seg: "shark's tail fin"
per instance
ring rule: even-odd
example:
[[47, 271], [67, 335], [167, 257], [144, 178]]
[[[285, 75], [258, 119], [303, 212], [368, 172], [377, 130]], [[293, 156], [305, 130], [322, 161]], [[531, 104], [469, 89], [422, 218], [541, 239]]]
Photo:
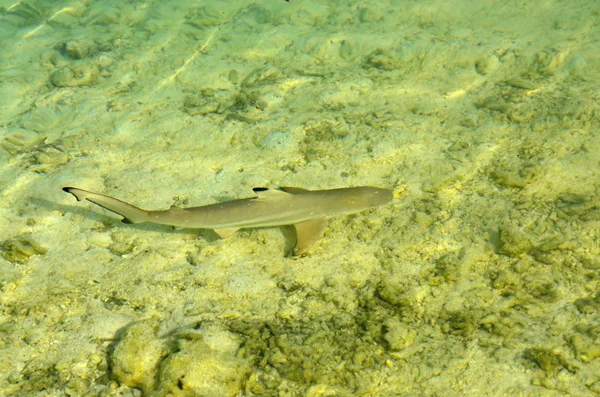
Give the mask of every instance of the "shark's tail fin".
[[149, 216], [148, 212], [124, 202], [107, 196], [72, 187], [64, 187], [63, 191], [70, 193], [79, 201], [83, 200], [87, 200], [115, 213], [124, 217], [122, 222], [131, 224], [147, 222], [149, 220]]

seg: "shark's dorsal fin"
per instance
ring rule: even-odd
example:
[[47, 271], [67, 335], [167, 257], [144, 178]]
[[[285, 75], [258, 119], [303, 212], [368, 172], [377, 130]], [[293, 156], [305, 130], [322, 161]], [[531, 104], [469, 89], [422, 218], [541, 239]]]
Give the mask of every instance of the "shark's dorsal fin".
[[294, 256], [300, 255], [304, 253], [318, 240], [321, 235], [323, 230], [326, 225], [327, 221], [326, 219], [315, 219], [294, 224], [295, 230], [296, 228], [297, 240], [296, 245], [292, 252]]
[[257, 196], [254, 200], [261, 200], [259, 201], [271, 200], [285, 197], [291, 195], [283, 190], [260, 187], [256, 187], [252, 189]]

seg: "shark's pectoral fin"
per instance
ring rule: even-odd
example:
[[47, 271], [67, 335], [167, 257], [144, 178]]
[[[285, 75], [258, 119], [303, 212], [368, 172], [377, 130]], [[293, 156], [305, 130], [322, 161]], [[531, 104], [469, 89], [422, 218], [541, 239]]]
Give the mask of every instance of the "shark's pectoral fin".
[[215, 229], [214, 231], [218, 234], [220, 238], [224, 239], [230, 236], [240, 229], [238, 228], [225, 228], [223, 229]]
[[324, 219], [316, 219], [294, 224], [295, 230], [296, 228], [297, 240], [296, 245], [292, 252], [294, 256], [300, 255], [306, 252], [320, 237], [325, 226], [328, 220]]

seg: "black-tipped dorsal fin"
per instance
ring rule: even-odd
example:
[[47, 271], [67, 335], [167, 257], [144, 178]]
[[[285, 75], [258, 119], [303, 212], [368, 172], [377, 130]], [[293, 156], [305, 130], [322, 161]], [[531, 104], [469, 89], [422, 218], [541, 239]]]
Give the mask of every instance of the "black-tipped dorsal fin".
[[260, 187], [256, 187], [252, 189], [257, 196], [256, 200], [260, 200], [260, 201], [277, 199], [286, 197], [291, 195], [283, 190]]

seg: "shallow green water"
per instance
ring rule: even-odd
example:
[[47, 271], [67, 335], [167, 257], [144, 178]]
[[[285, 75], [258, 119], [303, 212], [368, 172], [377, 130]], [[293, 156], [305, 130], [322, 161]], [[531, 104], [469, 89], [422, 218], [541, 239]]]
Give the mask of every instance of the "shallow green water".
[[[470, 1], [231, 1], [51, 1], [0, 1], [0, 395], [15, 396], [168, 396], [594, 396], [600, 394], [599, 239], [600, 234], [599, 161], [600, 5], [587, 1], [474, 2]], [[332, 218], [319, 242], [303, 258], [287, 258], [296, 238], [290, 228], [244, 230], [222, 241], [212, 231], [178, 230], [152, 225], [124, 225], [116, 216], [63, 193], [62, 186], [75, 186], [107, 194], [147, 209], [195, 206], [250, 196], [254, 186], [293, 186], [316, 189], [366, 185], [395, 190], [394, 204], [347, 217]]]

